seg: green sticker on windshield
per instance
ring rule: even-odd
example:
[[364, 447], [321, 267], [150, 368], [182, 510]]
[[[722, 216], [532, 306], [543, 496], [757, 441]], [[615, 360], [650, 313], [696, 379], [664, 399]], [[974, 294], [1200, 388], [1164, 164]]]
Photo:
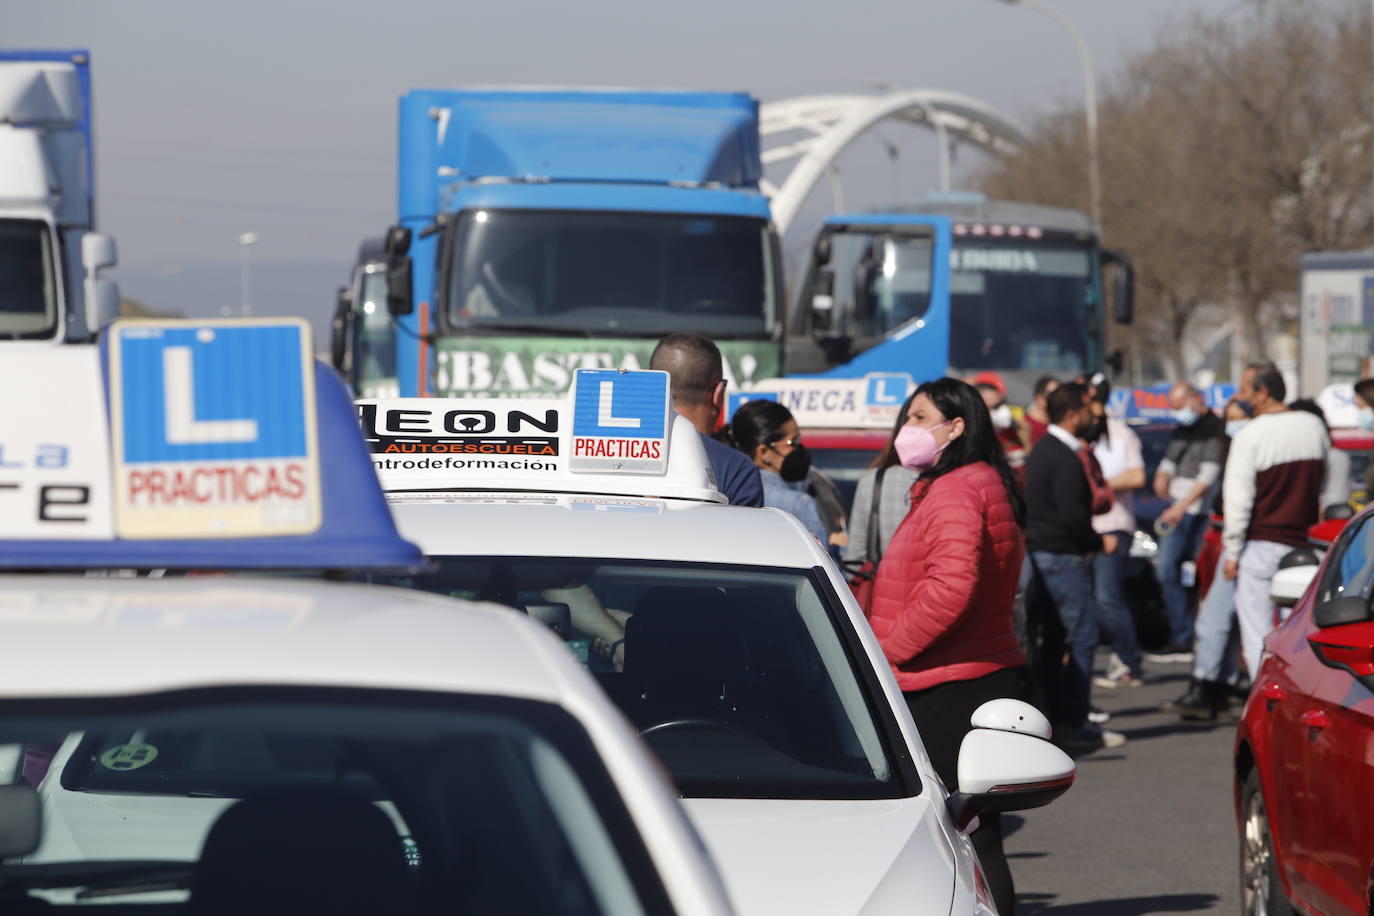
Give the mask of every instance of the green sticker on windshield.
[[135, 742], [114, 747], [103, 752], [99, 758], [101, 765], [107, 769], [119, 772], [135, 770], [152, 763], [158, 756], [158, 749], [149, 743]]

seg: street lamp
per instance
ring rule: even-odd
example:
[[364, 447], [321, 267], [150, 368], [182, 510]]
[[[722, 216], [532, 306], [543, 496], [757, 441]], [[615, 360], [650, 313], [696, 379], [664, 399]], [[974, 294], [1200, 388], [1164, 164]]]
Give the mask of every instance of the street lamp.
[[1098, 233], [1102, 232], [1100, 167], [1098, 147], [1098, 128], [1095, 69], [1089, 48], [1081, 33], [1069, 18], [1059, 10], [1040, 0], [998, 0], [1008, 5], [1032, 8], [1056, 20], [1071, 36], [1077, 47], [1083, 70], [1085, 86], [1085, 101], [1088, 143], [1088, 172], [1091, 216]]
[[255, 232], [244, 232], [238, 238], [241, 254], [241, 314], [245, 317], [249, 315], [251, 310], [250, 297], [249, 265], [249, 248], [259, 241]]

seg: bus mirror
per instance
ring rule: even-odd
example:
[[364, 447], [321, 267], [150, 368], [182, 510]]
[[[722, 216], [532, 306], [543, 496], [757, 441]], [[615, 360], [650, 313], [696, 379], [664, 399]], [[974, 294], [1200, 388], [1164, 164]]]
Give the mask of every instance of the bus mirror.
[[828, 331], [831, 327], [833, 319], [834, 303], [834, 275], [831, 270], [823, 268], [817, 272], [811, 303], [811, 326], [814, 331]]
[[393, 226], [388, 229], [385, 241], [385, 256], [388, 291], [387, 296], [388, 312], [394, 316], [410, 314], [413, 310], [412, 285], [412, 261], [408, 254], [411, 241], [411, 230], [400, 226]]
[[340, 287], [336, 295], [336, 305], [331, 328], [331, 363], [335, 369], [346, 376], [349, 374], [348, 359], [348, 347], [353, 321], [351, 306], [351, 296], [348, 287]]
[[832, 255], [832, 243], [830, 234], [824, 234], [818, 239], [815, 247], [814, 258], [815, 262], [818, 267], [824, 267], [830, 263]]
[[1118, 324], [1128, 325], [1133, 322], [1134, 304], [1134, 269], [1130, 260], [1120, 253], [1103, 250], [1104, 261], [1115, 266], [1115, 274], [1113, 286], [1114, 300], [1114, 319]]

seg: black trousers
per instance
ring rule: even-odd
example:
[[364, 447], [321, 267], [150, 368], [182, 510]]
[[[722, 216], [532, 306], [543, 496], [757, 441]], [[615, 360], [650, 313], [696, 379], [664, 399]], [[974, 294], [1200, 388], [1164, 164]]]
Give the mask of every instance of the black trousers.
[[[1030, 701], [1030, 681], [1025, 667], [1000, 670], [976, 679], [949, 682], [919, 691], [906, 692], [904, 696], [934, 767], [950, 791], [958, 790], [957, 759], [962, 738], [971, 730], [970, 717], [984, 702], [1001, 697]], [[989, 888], [1000, 914], [1010, 916], [1015, 908], [1015, 888], [1003, 847], [1000, 814], [980, 817], [980, 827], [969, 836], [978, 854]]]

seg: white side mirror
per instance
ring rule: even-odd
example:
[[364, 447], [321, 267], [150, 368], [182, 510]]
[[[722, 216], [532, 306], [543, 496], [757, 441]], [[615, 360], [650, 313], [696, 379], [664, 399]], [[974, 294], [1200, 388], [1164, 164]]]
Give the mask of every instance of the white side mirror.
[[82, 236], [82, 261], [88, 276], [93, 275], [102, 269], [115, 266], [117, 262], [117, 253], [114, 239], [100, 233], [88, 232]]
[[118, 316], [119, 296], [116, 283], [100, 275], [101, 271], [118, 263], [114, 239], [99, 233], [86, 233], [82, 238], [81, 246], [85, 273], [83, 293], [84, 297], [86, 332], [89, 338], [95, 338], [101, 329]]
[[1076, 773], [1076, 765], [1070, 757], [1048, 740], [1051, 734], [1049, 722], [1037, 709], [1021, 701], [1001, 699], [984, 703], [970, 719], [975, 728], [963, 738], [958, 759], [958, 790], [949, 799], [950, 810], [958, 828], [963, 829], [979, 814], [1031, 809], [1048, 804], [1072, 786]]
[[1319, 567], [1306, 565], [1290, 567], [1278, 570], [1271, 579], [1270, 594], [1272, 602], [1279, 607], [1292, 608], [1299, 602], [1315, 578]]

